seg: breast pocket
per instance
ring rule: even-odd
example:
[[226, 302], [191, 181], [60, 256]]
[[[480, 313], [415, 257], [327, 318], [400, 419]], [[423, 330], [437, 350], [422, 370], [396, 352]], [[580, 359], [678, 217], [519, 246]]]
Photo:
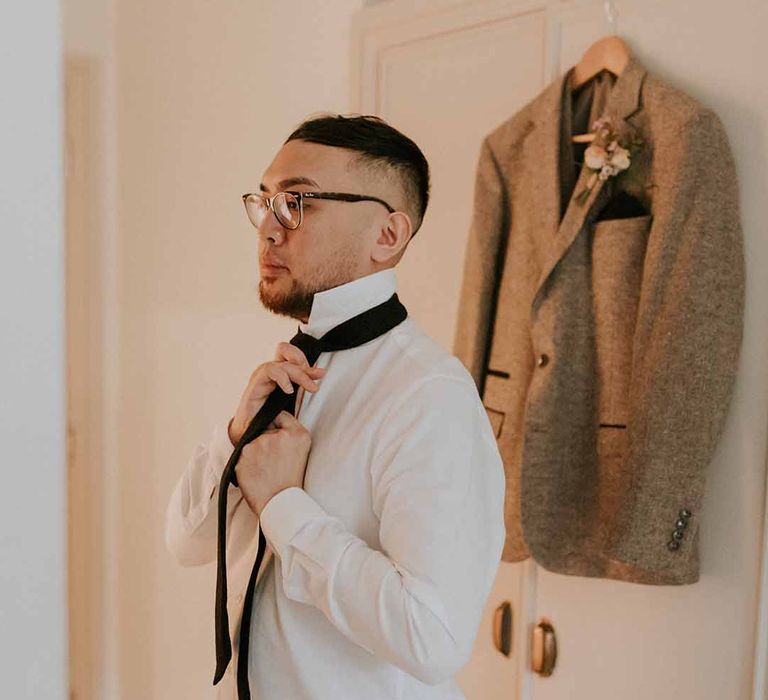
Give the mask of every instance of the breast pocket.
[[647, 239], [652, 220], [652, 214], [628, 218], [603, 220], [594, 224], [592, 248], [592, 279], [599, 420], [602, 427], [623, 429], [627, 424], [632, 357], [632, 342], [635, 328]]

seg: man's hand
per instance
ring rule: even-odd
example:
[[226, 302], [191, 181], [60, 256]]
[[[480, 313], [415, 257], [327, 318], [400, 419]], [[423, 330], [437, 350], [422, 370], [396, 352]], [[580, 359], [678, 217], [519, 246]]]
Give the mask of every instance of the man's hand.
[[316, 392], [319, 387], [315, 380], [322, 378], [326, 368], [311, 367], [302, 350], [291, 343], [281, 341], [276, 348], [275, 361], [263, 363], [254, 370], [242, 395], [236, 412], [229, 425], [229, 436], [233, 446], [237, 444], [253, 418], [277, 385], [289, 394], [293, 391], [292, 381], [308, 391]]
[[311, 442], [310, 432], [288, 411], [281, 411], [264, 432], [244, 447], [235, 470], [236, 477], [244, 498], [257, 517], [272, 496], [285, 489], [294, 486], [302, 488]]

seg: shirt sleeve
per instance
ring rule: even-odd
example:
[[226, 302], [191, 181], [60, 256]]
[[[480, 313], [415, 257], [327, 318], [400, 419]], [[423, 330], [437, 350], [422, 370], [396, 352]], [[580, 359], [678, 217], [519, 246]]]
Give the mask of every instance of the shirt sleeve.
[[[217, 424], [208, 443], [201, 443], [195, 447], [183, 473], [176, 484], [168, 505], [166, 514], [165, 539], [167, 550], [184, 566], [202, 565], [215, 560], [217, 552], [217, 508], [219, 483], [224, 469], [234, 449], [228, 436], [228, 421]], [[236, 509], [243, 504], [247, 507], [239, 488], [229, 483], [227, 498], [227, 532], [229, 537], [233, 517]]]
[[451, 678], [469, 659], [484, 607], [498, 568], [505, 535], [503, 515], [504, 487], [503, 465], [489, 421], [472, 382], [437, 375], [423, 380], [395, 403], [376, 434], [371, 465], [372, 505], [379, 522], [380, 551], [371, 547], [301, 489], [292, 486], [275, 495], [260, 512], [264, 535], [279, 558], [285, 594], [290, 599], [315, 606], [349, 639], [428, 684], [438, 684]]

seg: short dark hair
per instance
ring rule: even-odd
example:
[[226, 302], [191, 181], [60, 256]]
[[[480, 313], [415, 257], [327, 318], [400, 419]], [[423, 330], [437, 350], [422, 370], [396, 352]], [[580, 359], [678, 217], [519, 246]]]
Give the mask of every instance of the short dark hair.
[[430, 189], [429, 169], [427, 160], [415, 142], [377, 116], [370, 115], [326, 113], [306, 120], [293, 131], [284, 143], [294, 140], [300, 140], [353, 150], [360, 154], [358, 160], [391, 168], [400, 179], [407, 202], [419, 218], [413, 222], [412, 238], [420, 227], [428, 204]]

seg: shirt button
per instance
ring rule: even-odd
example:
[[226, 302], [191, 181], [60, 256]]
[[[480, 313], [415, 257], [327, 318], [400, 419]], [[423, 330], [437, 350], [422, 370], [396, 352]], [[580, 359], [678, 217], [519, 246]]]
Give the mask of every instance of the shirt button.
[[547, 365], [549, 361], [549, 357], [546, 353], [542, 353], [538, 358], [537, 360], [537, 364], [539, 367], [543, 367]]

